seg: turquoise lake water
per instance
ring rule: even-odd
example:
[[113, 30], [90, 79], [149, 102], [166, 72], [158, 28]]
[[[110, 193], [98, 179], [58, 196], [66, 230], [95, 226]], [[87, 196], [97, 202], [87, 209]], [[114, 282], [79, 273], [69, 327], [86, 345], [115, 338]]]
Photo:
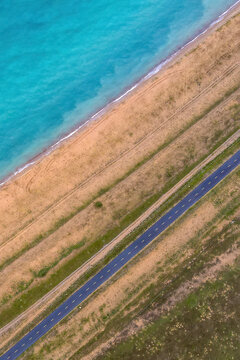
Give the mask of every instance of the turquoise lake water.
[[234, 4], [237, 0], [81, 0], [9, 0], [0, 2], [0, 180], [21, 166], [72, 129], [95, 113], [105, 105], [120, 95], [135, 82], [192, 38]]

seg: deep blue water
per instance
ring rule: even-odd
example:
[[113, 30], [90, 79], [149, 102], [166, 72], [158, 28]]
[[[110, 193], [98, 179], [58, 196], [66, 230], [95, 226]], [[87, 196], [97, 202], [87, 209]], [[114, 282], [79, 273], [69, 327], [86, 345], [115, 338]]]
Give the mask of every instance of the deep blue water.
[[9, 0], [0, 2], [0, 180], [54, 142], [61, 136], [86, 119], [123, 92], [132, 84], [184, 44], [236, 2], [235, 0], [94, 0]]

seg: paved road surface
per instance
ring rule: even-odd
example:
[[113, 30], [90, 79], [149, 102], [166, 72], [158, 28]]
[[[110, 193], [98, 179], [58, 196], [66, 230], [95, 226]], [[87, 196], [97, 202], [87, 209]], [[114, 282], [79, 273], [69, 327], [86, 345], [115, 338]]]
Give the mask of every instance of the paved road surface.
[[182, 215], [193, 205], [206, 194], [240, 164], [240, 150], [234, 155], [199, 185], [182, 200], [162, 217], [143, 234], [138, 238], [107, 265], [63, 303], [32, 330], [19, 341], [3, 355], [0, 358], [0, 360], [14, 360], [65, 317], [76, 307], [81, 303], [137, 254], [160, 234], [165, 230], [177, 219]]

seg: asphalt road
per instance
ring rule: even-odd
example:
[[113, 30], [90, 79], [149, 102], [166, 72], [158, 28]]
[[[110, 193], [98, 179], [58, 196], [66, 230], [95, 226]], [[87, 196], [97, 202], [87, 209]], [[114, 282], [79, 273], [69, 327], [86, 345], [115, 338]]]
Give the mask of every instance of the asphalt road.
[[177, 219], [187, 211], [192, 206], [197, 202], [213, 188], [240, 164], [240, 150], [235, 154], [212, 174], [192, 191], [182, 200], [162, 217], [143, 234], [138, 238], [85, 284], [33, 329], [4, 354], [0, 358], [0, 360], [13, 360], [17, 358], [27, 349], [50, 330], [97, 289], [121, 268], [165, 230]]

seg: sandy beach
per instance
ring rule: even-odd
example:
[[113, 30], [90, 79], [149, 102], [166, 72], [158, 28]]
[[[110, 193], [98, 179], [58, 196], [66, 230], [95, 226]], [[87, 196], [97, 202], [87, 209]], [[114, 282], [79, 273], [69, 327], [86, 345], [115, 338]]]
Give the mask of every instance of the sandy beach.
[[[172, 178], [179, 175], [187, 166], [191, 166], [205, 156], [220, 142], [232, 135], [239, 126], [239, 119], [235, 118], [234, 109], [240, 104], [240, 25], [240, 2], [220, 20], [182, 49], [154, 74], [140, 83], [136, 88], [118, 101], [109, 105], [104, 113], [92, 120], [72, 135], [37, 157], [32, 165], [13, 177], [0, 187], [0, 268], [1, 274], [0, 311], [4, 311], [27, 290], [42, 283], [77, 253], [87, 249], [96, 239], [120, 224], [123, 218], [156, 193], [161, 191]], [[50, 270], [43, 277], [35, 275], [50, 266]], [[67, 257], [61, 257], [64, 249], [72, 249]], [[28, 285], [20, 291], [16, 290], [21, 282]], [[100, 209], [95, 206], [95, 201], [100, 201], [103, 205]], [[11, 298], [7, 299], [7, 294], [11, 294]]]

